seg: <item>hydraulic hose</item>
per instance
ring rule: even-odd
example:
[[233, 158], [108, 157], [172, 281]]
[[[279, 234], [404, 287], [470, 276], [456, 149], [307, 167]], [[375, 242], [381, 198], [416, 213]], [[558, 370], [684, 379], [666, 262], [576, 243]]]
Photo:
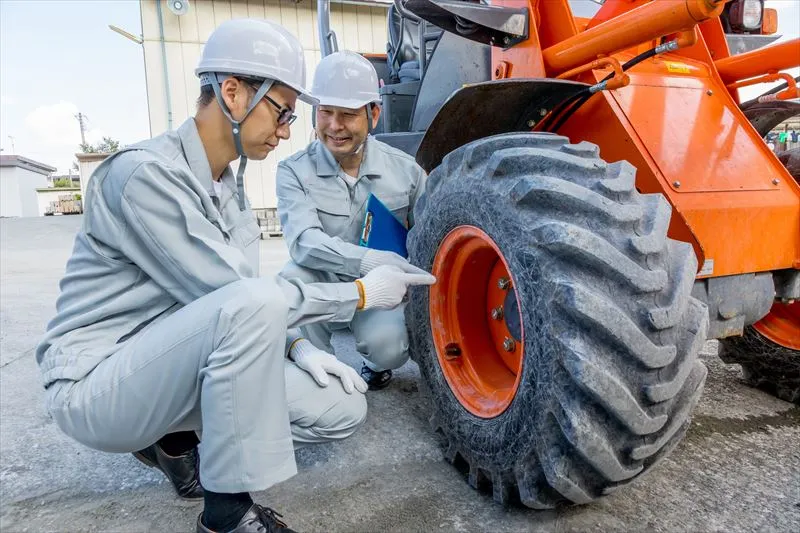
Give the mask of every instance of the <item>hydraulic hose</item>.
[[[592, 95], [605, 89], [607, 82], [612, 78], [614, 74], [610, 73], [598, 83], [581, 91], [558, 106], [545, 120], [542, 127], [542, 131], [547, 131], [555, 133]], [[659, 54], [677, 49], [677, 39], [664, 44], [660, 45], [638, 55], [622, 65], [623, 72], [642, 62]], [[554, 121], [555, 125], [551, 128]]]
[[[783, 83], [769, 90], [768, 90], [758, 97], [747, 101], [740, 104], [740, 108], [743, 110], [759, 102], [759, 99], [765, 96], [776, 94], [784, 90], [788, 87], [788, 82], [783, 82]], [[800, 82], [800, 76], [794, 78], [795, 82]]]

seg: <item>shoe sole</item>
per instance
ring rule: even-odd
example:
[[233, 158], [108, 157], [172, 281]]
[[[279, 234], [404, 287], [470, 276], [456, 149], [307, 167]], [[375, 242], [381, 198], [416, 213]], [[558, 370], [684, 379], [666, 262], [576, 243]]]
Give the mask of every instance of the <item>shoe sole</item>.
[[132, 453], [133, 456], [142, 463], [151, 468], [155, 468], [160, 470], [160, 468], [155, 463], [150, 460], [145, 456], [139, 452], [138, 451]]
[[386, 381], [382, 383], [376, 385], [374, 384], [368, 384], [368, 390], [375, 391], [383, 390], [389, 386], [393, 378], [394, 377], [390, 378]]
[[[137, 452], [133, 452], [132, 454], [135, 458], [148, 467], [156, 469], [163, 472], [160, 467], [160, 466], [154, 463], [141, 453]], [[190, 497], [179, 495], [176, 490], [175, 494], [183, 500], [188, 501], [200, 501], [204, 499], [204, 496], [194, 497]]]

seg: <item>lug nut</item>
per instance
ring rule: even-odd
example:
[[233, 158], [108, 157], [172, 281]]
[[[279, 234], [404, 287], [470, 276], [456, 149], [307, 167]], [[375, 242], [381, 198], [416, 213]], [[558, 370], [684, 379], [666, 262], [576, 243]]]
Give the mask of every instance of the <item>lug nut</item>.
[[676, 188], [680, 188], [681, 184], [681, 182], [679, 181], [675, 181], [674, 180], [673, 185]]
[[456, 343], [449, 343], [445, 348], [445, 360], [453, 360], [459, 358], [461, 355], [461, 351], [460, 346]]
[[499, 306], [493, 309], [492, 308], [491, 315], [492, 319], [497, 320], [502, 320], [504, 317], [504, 311], [502, 306]]
[[503, 348], [508, 352], [513, 352], [515, 349], [516, 345], [514, 340], [506, 336], [503, 342]]
[[709, 89], [706, 93], [708, 96], [712, 96], [713, 95], [713, 91]]
[[499, 289], [503, 290], [507, 290], [510, 286], [511, 284], [509, 278], [505, 277], [499, 279], [497, 285]]
[[778, 178], [774, 178], [773, 180], [772, 178], [772, 182], [774, 185], [778, 185], [780, 182], [780, 180]]

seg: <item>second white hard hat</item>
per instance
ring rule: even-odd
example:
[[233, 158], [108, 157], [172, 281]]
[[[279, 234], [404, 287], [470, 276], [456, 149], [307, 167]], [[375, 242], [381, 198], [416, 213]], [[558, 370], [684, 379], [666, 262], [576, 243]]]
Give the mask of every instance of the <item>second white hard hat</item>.
[[359, 54], [349, 51], [338, 51], [323, 58], [317, 66], [312, 83], [311, 94], [318, 100], [320, 105], [325, 105], [357, 109], [374, 102], [380, 102], [378, 77], [375, 69], [369, 61]]

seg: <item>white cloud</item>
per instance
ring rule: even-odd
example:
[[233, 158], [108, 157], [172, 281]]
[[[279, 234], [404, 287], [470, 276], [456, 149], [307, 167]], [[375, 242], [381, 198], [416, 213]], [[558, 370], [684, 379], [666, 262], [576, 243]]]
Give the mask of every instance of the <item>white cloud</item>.
[[70, 102], [62, 101], [56, 104], [40, 106], [26, 116], [25, 123], [28, 129], [44, 144], [58, 146], [70, 145], [76, 147], [81, 141], [79, 125], [75, 116], [78, 112], [77, 106]]
[[[58, 167], [60, 171], [65, 171], [70, 167], [81, 142], [80, 126], [76, 116], [78, 112], [78, 108], [74, 103], [63, 101], [58, 103], [40, 106], [25, 117], [25, 123], [28, 134], [17, 143], [18, 152], [22, 155], [29, 153], [41, 161]], [[85, 134], [87, 143], [95, 143], [101, 140], [105, 134], [101, 129], [89, 127]]]

